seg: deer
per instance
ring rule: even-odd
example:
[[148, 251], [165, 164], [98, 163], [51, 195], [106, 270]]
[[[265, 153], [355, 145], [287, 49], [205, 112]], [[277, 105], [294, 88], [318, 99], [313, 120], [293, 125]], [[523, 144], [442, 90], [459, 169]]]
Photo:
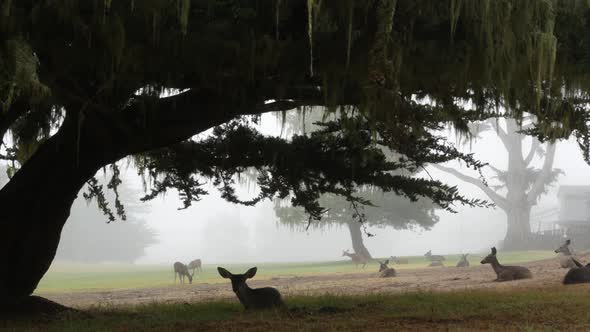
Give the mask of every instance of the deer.
[[270, 287], [252, 289], [246, 284], [246, 280], [254, 277], [257, 271], [257, 267], [253, 267], [243, 274], [233, 274], [227, 270], [219, 266], [217, 269], [221, 277], [231, 280], [233, 290], [239, 300], [246, 310], [255, 309], [266, 309], [283, 307], [285, 306], [280, 293], [277, 289]]
[[493, 280], [498, 282], [532, 278], [532, 274], [528, 268], [520, 266], [505, 266], [500, 264], [496, 256], [497, 252], [496, 248], [493, 247], [490, 254], [485, 257], [481, 262], [481, 264], [491, 264], [494, 270], [497, 275], [497, 279]]
[[391, 256], [390, 259], [392, 263], [399, 264], [408, 264], [409, 262], [407, 258], [402, 258], [395, 256]]
[[574, 261], [574, 259], [572, 253], [569, 248], [570, 243], [571, 245], [571, 240], [567, 239], [564, 244], [555, 250], [555, 253], [561, 253], [562, 255], [560, 258], [560, 266], [563, 268], [576, 268], [577, 266]]
[[363, 255], [355, 253], [349, 253], [349, 251], [348, 250], [344, 250], [342, 254], [343, 258], [345, 256], [350, 257], [353, 263], [355, 263], [357, 268], [359, 264], [362, 264], [362, 268], [366, 268], [365, 267], [368, 261], [368, 259]]
[[188, 268], [186, 265], [180, 262], [175, 262], [173, 266], [174, 268], [174, 281], [176, 284], [176, 280], [177, 274], [182, 285], [183, 283], [184, 285], [184, 276], [188, 277], [189, 283], [190, 284], [192, 284], [193, 275], [189, 273]]
[[467, 259], [468, 254], [462, 254], [460, 259], [457, 264], [456, 267], [469, 267], [470, 265], [469, 261]]
[[440, 255], [432, 255], [431, 250], [430, 250], [425, 254], [424, 255], [425, 257], [432, 262], [441, 262], [445, 260], [445, 257]]
[[563, 281], [562, 281], [564, 285], [571, 284], [586, 283], [590, 282], [590, 263], [584, 266], [574, 258], [572, 256], [571, 259], [576, 266], [568, 271], [564, 277]]
[[194, 273], [196, 269], [198, 272], [202, 272], [202, 264], [201, 259], [195, 259], [188, 264], [188, 269], [192, 270], [194, 276]]
[[380, 263], [379, 272], [379, 277], [384, 278], [391, 277], [395, 277], [396, 275], [396, 273], [395, 269], [391, 268], [388, 267], [389, 260], [386, 260], [383, 262], [378, 261], [379, 265]]
[[433, 261], [427, 266], [432, 267], [444, 267], [444, 265], [442, 261]]

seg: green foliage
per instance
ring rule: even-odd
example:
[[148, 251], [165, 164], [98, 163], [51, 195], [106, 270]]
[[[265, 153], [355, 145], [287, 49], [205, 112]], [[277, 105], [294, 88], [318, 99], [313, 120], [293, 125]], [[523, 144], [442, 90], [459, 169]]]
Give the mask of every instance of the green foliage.
[[[156, 180], [147, 200], [172, 188], [178, 188], [185, 207], [205, 193], [200, 177], [212, 178], [228, 201], [250, 205], [267, 198], [292, 196], [292, 202], [317, 219], [325, 212], [317, 200], [321, 193], [338, 194], [355, 204], [368, 203], [353, 193], [356, 186], [377, 187], [415, 200], [427, 196], [444, 209], [452, 210], [452, 203], [486, 205], [459, 195], [455, 189], [435, 181], [391, 174], [395, 171], [417, 172], [425, 163], [437, 163], [459, 158], [476, 168], [481, 167], [471, 156], [461, 154], [434, 133], [450, 123], [459, 131], [466, 132], [468, 122], [493, 116], [501, 105], [518, 120], [525, 111], [538, 115], [537, 136], [564, 137], [574, 133], [589, 156], [589, 123], [585, 117], [588, 98], [588, 43], [584, 43], [590, 34], [587, 3], [554, 0], [450, 1], [410, 0], [355, 1], [322, 0], [270, 2], [226, 0], [222, 1], [195, 0], [125, 1], [22, 0], [2, 2], [0, 33], [0, 99], [5, 112], [0, 117], [16, 138], [10, 144], [6, 158], [23, 165], [54, 128], [71, 126], [110, 143], [118, 158], [178, 143], [214, 125], [236, 117], [319, 105], [331, 112], [347, 111], [313, 137], [295, 137], [290, 141], [262, 137], [249, 128], [233, 124], [216, 132], [216, 137], [202, 142], [188, 142], [150, 154], [146, 169]], [[248, 167], [258, 168], [261, 193], [250, 200], [236, 198], [233, 177]], [[379, 148], [386, 148], [401, 156], [396, 162], [387, 161]], [[162, 97], [162, 92], [179, 91], [181, 104]], [[164, 119], [176, 119], [174, 126], [163, 128]], [[116, 214], [125, 214], [116, 200]], [[103, 165], [117, 161], [107, 158]], [[17, 113], [16, 121], [7, 115]], [[110, 184], [116, 193], [117, 183]]]

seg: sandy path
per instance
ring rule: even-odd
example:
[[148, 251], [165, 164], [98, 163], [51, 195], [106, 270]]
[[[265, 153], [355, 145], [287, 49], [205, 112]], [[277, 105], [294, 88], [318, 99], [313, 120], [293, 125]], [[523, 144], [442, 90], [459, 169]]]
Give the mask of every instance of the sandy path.
[[[291, 295], [326, 294], [356, 294], [379, 293], [396, 293], [412, 291], [447, 291], [471, 289], [491, 289], [506, 290], [514, 288], [536, 288], [560, 285], [567, 270], [560, 268], [557, 258], [519, 264], [529, 268], [533, 274], [533, 279], [499, 283], [491, 281], [496, 277], [490, 265], [480, 265], [479, 262], [471, 261], [472, 267], [466, 268], [446, 267], [398, 270], [398, 278], [378, 278], [377, 273], [366, 271], [355, 273], [338, 273], [308, 276], [281, 276], [264, 280], [253, 280], [248, 283], [252, 287], [273, 286], [279, 289], [286, 298]], [[81, 308], [96, 305], [110, 305], [137, 304], [155, 302], [193, 302], [217, 299], [228, 299], [237, 300], [232, 292], [230, 283], [222, 281], [218, 283], [198, 283], [164, 287], [105, 291], [89, 291], [54, 294], [39, 294], [65, 305]], [[588, 257], [581, 257], [584, 262], [588, 261]]]

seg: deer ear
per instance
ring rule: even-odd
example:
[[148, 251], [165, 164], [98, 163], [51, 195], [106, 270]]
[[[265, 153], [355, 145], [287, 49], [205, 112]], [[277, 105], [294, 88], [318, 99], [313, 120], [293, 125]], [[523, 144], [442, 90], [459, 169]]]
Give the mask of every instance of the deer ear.
[[219, 274], [224, 278], [231, 278], [232, 274], [227, 270], [221, 267], [218, 267], [217, 269]]
[[496, 255], [497, 251], [495, 247], [492, 247], [491, 250], [492, 255]]
[[257, 272], [257, 267], [254, 267], [250, 269], [245, 273], [246, 278], [251, 278], [255, 276]]

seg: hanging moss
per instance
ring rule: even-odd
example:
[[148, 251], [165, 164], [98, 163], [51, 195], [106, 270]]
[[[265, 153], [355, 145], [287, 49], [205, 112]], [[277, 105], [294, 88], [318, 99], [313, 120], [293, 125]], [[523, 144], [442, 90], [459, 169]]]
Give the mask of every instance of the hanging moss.
[[186, 35], [187, 31], [190, 9], [190, 4], [191, 6], [190, 0], [178, 0], [178, 17], [183, 35]]

